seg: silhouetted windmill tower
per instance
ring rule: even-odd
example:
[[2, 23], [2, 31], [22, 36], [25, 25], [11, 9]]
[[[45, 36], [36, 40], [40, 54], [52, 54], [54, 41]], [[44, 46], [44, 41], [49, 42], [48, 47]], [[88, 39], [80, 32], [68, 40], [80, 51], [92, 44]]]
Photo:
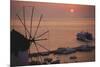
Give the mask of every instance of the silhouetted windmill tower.
[[[31, 7], [32, 9], [31, 19], [30, 24], [30, 29], [31, 30], [27, 29], [26, 25], [25, 12], [25, 7], [23, 7], [23, 21], [22, 19], [19, 15], [18, 12], [16, 15], [22, 25], [23, 25], [25, 32], [24, 31], [25, 36], [19, 32], [14, 29], [11, 30], [11, 53], [15, 54], [17, 57], [18, 53], [18, 52], [23, 51], [28, 51], [30, 46], [30, 45], [34, 45], [36, 49], [38, 55], [39, 51], [38, 45], [39, 46], [49, 52], [50, 50], [44, 46], [38, 43], [39, 42], [43, 41], [44, 39], [44, 41], [49, 39], [46, 38], [42, 38], [42, 36], [43, 36], [48, 33], [49, 33], [49, 30], [47, 30], [39, 35], [37, 37], [37, 33], [38, 33], [42, 18], [43, 18], [43, 14], [40, 15], [39, 23], [38, 24], [36, 28], [36, 31], [34, 31], [34, 35], [32, 35], [32, 31], [34, 30], [32, 30], [33, 16], [35, 8], [36, 7]], [[38, 56], [38, 60], [40, 60], [40, 65], [42, 62], [42, 57], [40, 56]]]

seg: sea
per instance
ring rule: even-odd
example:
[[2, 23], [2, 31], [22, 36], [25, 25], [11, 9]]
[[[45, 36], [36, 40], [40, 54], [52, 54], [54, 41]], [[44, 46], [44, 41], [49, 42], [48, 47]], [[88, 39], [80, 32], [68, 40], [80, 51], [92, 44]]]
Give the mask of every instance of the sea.
[[[37, 33], [35, 37], [37, 37], [43, 33], [47, 31], [50, 31], [39, 38], [35, 38], [38, 39], [42, 39], [47, 38], [47, 40], [42, 40], [35, 42], [38, 44], [37, 45], [39, 52], [42, 52], [47, 51], [47, 50], [38, 45], [39, 44], [50, 50], [50, 51], [55, 50], [58, 48], [72, 48], [77, 47], [83, 45], [88, 45], [95, 46], [95, 20], [93, 19], [91, 19], [87, 18], [89, 19], [85, 19], [73, 20], [60, 22], [58, 21], [48, 21], [44, 22], [42, 21], [38, 29]], [[95, 50], [87, 52], [76, 52], [71, 54], [63, 55], [55, 55], [51, 54], [48, 56], [42, 57], [42, 61], [45, 57], [53, 58], [51, 59], [56, 60], [58, 59], [61, 60], [61, 63], [67, 63], [80, 62], [84, 62], [95, 61]], [[92, 34], [94, 38], [94, 40], [89, 42], [83, 42], [76, 39], [77, 32], [78, 33], [80, 32], [88, 32]], [[24, 27], [20, 24], [15, 24], [14, 28], [18, 31], [25, 36], [25, 35], [24, 31], [25, 33]], [[37, 52], [36, 48], [34, 44], [35, 43], [32, 43], [29, 50], [30, 52], [30, 54], [35, 53]], [[33, 22], [32, 32], [32, 36], [34, 36], [34, 34], [37, 28], [38, 22], [34, 23]], [[30, 27], [28, 23], [27, 24], [26, 26], [29, 31], [30, 29]], [[75, 59], [70, 59], [70, 57], [71, 57], [74, 56], [78, 58]], [[32, 59], [34, 60], [35, 58], [33, 57]], [[29, 58], [29, 62], [31, 62], [30, 60]]]

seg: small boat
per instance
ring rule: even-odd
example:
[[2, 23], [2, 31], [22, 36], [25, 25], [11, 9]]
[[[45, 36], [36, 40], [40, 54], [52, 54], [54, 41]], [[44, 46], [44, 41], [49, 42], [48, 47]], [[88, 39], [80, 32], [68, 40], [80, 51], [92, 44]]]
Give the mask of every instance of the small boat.
[[82, 45], [76, 48], [78, 52], [79, 51], [92, 51], [95, 47], [94, 46], [86, 45]]
[[77, 33], [76, 37], [77, 35], [77, 40], [84, 41], [89, 42], [87, 41], [92, 41], [93, 39], [93, 37], [91, 33], [87, 32], [81, 32]]

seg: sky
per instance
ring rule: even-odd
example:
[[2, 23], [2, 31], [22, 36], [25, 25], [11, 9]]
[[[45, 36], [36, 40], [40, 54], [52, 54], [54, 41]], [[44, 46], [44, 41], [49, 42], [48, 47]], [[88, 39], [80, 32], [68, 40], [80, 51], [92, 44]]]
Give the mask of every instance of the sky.
[[[40, 25], [41, 26], [43, 27], [39, 28], [38, 34], [41, 34], [41, 32], [45, 32], [45, 31], [49, 30], [50, 32], [48, 36], [50, 35], [50, 40], [49, 45], [46, 46], [49, 47], [53, 49], [53, 48], [55, 49], [54, 45], [54, 44], [58, 44], [56, 45], [55, 45], [56, 47], [65, 46], [65, 43], [72, 44], [70, 45], [69, 46], [76, 46], [77, 44], [75, 37], [75, 33], [79, 32], [80, 31], [88, 31], [94, 33], [95, 17], [95, 6], [89, 5], [91, 6], [87, 5], [83, 5], [67, 4], [63, 4], [51, 3], [35, 2], [27, 2], [19, 1], [15, 1], [11, 3], [11, 25], [13, 21], [14, 25], [15, 23], [15, 27], [18, 31], [19, 32], [23, 34], [24, 30], [24, 29], [18, 18], [17, 16], [16, 18], [16, 14], [18, 14], [21, 18], [23, 22], [23, 5], [25, 8], [25, 17], [27, 28], [31, 28], [27, 26], [30, 26], [30, 21], [32, 13], [32, 7], [36, 7], [35, 8], [33, 15], [33, 25], [35, 25], [37, 26], [39, 19], [39, 18], [42, 13], [43, 17]], [[36, 27], [34, 26], [33, 27], [33, 31], [34, 31]], [[65, 36], [60, 36], [63, 35]], [[64, 45], [60, 45], [63, 44], [64, 44]], [[66, 46], [67, 46], [69, 45], [66, 45]], [[44, 25], [46, 26], [43, 26]], [[47, 26], [48, 25], [50, 26]]]
[[[83, 5], [67, 4], [63, 4], [51, 3], [35, 2], [29, 2], [17, 1], [13, 1], [11, 4], [11, 20], [15, 22], [15, 21], [19, 19], [17, 17], [16, 19], [16, 14], [18, 14], [21, 18], [23, 21], [23, 6], [25, 6], [25, 16], [26, 22], [29, 22], [32, 14], [32, 7], [34, 7], [35, 11], [34, 9], [33, 20], [35, 21], [39, 21], [39, 18], [42, 13], [43, 17], [42, 21], [47, 22], [53, 22], [53, 24], [55, 24], [59, 22], [69, 22], [69, 21], [73, 22], [74, 21], [81, 20], [81, 21], [85, 19], [85, 20], [87, 19], [88, 21], [92, 21], [90, 20], [95, 18], [95, 6], [91, 5], [90, 6], [88, 5]], [[61, 24], [63, 23], [59, 23]]]
[[[54, 15], [53, 18], [58, 17], [60, 17], [57, 15], [64, 16], [66, 13], [67, 16], [65, 17], [68, 17], [73, 14], [73, 17], [87, 18], [93, 18], [95, 16], [94, 12], [95, 14], [94, 10], [95, 12], [94, 8], [95, 10], [94, 6], [91, 6], [87, 5], [89, 6], [85, 5], [80, 5], [66, 4], [61, 4], [47, 3], [33, 2], [15, 2], [11, 5], [14, 5], [12, 7], [16, 9], [17, 7], [17, 9], [20, 8], [21, 10], [21, 7], [26, 6], [35, 6], [37, 10], [41, 13], [45, 14], [47, 16], [45, 17], [50, 17], [50, 15]], [[74, 12], [71, 12], [72, 11]]]

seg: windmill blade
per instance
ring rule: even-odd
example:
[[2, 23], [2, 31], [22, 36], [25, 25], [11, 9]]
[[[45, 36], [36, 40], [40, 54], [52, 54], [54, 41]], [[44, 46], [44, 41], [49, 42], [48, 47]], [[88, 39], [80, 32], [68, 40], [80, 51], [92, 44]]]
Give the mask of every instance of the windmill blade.
[[30, 42], [38, 41], [49, 40], [46, 38], [42, 39], [29, 39]]
[[[34, 44], [36, 48], [38, 54], [39, 54], [39, 50], [35, 41], [34, 40]], [[40, 60], [42, 63], [42, 59], [40, 55]]]
[[42, 45], [38, 43], [35, 43], [38, 45], [43, 48], [49, 52], [51, 51]]
[[[26, 28], [25, 16], [25, 7], [23, 7], [23, 15], [24, 21], [24, 25]], [[25, 27], [25, 35], [27, 39], [27, 32]]]
[[41, 15], [40, 18], [36, 31], [33, 38], [35, 38], [36, 34], [37, 34], [39, 26], [40, 26], [40, 23], [42, 19], [43, 15]]
[[31, 18], [30, 29], [30, 39], [32, 36], [32, 25], [33, 17], [34, 9], [36, 8], [32, 7], [32, 13]]
[[34, 41], [38, 41], [47, 40], [49, 39], [46, 38], [42, 39], [37, 39]]
[[43, 33], [36, 37], [36, 38], [40, 38], [41, 37], [50, 31], [48, 29], [47, 31]]
[[16, 15], [24, 27], [28, 34], [29, 34], [29, 32], [24, 24], [18, 14], [16, 14]]

